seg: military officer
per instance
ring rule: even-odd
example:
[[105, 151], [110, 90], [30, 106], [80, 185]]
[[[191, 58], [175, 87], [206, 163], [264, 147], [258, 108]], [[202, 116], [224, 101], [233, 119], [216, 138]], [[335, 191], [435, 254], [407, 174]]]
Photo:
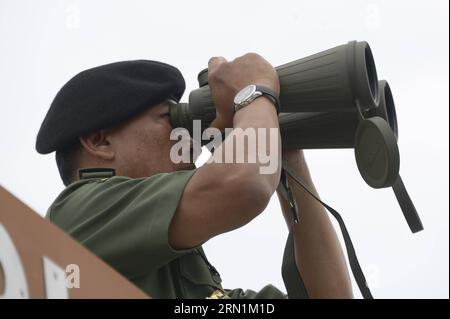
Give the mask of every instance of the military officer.
[[[269, 284], [259, 291], [223, 288], [219, 273], [206, 257], [201, 245], [213, 237], [243, 226], [261, 213], [267, 205], [280, 180], [280, 167], [272, 174], [259, 174], [260, 162], [243, 164], [210, 162], [197, 169], [192, 163], [176, 164], [170, 160], [170, 149], [176, 142], [169, 139], [172, 128], [169, 111], [169, 100], [179, 101], [185, 89], [185, 82], [179, 70], [172, 66], [157, 61], [138, 60], [113, 63], [83, 71], [67, 82], [57, 94], [41, 126], [36, 143], [36, 150], [43, 155], [56, 151], [56, 160], [60, 175], [66, 187], [49, 208], [46, 217], [80, 242], [153, 298], [286, 298], [286, 294]], [[293, 191], [302, 215], [302, 221], [294, 226], [295, 257], [310, 297], [327, 298], [351, 298], [351, 286], [342, 251], [333, 228], [323, 208], [294, 185]], [[220, 56], [209, 60], [209, 83], [216, 108], [217, 116], [211, 126], [218, 128], [278, 128], [277, 110], [273, 99], [263, 95], [238, 110], [232, 108], [234, 98], [240, 90], [250, 84], [262, 86], [275, 95], [279, 95], [279, 80], [274, 68], [260, 56], [252, 52], [229, 62]], [[313, 186], [302, 151], [296, 150], [282, 153], [309, 184]], [[292, 227], [288, 203], [280, 196], [281, 206], [288, 225]], [[278, 147], [278, 159], [282, 152]]]

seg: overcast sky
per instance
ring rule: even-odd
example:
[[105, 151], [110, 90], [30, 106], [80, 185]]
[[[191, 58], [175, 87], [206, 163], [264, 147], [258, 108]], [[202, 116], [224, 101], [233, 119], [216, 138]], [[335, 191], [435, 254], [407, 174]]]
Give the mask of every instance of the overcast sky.
[[[185, 76], [188, 92], [197, 87], [196, 77], [211, 56], [221, 55], [231, 59], [250, 51], [259, 53], [276, 66], [352, 40], [367, 40], [371, 46], [376, 62], [379, 78], [389, 80], [396, 102], [400, 136], [401, 174], [425, 226], [425, 232], [411, 234], [391, 189], [375, 190], [366, 185], [359, 174], [352, 150], [325, 150], [305, 151], [314, 180], [322, 199], [340, 212], [345, 220], [374, 296], [380, 298], [448, 298], [449, 294], [449, 121], [449, 86], [448, 1], [358, 1], [354, 0], [342, 1], [231, 1], [110, 1], [0, 0], [0, 184], [9, 190], [42, 215], [63, 187], [58, 175], [53, 155], [43, 156], [36, 153], [34, 147], [36, 134], [52, 100], [59, 88], [74, 75], [83, 69], [115, 61], [133, 59], [150, 59], [163, 61], [177, 66]], [[205, 246], [209, 259], [221, 272], [225, 287], [259, 289], [270, 282], [284, 290], [280, 270], [282, 253], [287, 232], [275, 195], [266, 211], [247, 226], [211, 240]], [[355, 295], [359, 298], [358, 288], [354, 286]], [[187, 101], [187, 92], [182, 100]]]

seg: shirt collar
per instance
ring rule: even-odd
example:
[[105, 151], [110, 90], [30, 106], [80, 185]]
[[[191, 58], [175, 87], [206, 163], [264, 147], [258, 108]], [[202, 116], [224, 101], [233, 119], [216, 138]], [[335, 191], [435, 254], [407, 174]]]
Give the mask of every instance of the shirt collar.
[[83, 169], [79, 169], [78, 172], [80, 181], [81, 180], [86, 179], [97, 178], [101, 178], [101, 179], [105, 178], [109, 178], [115, 176], [115, 170], [111, 168], [87, 168]]

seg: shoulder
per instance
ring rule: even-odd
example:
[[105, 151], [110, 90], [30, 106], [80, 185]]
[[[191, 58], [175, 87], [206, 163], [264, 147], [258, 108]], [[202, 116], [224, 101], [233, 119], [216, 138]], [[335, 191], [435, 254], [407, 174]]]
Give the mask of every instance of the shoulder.
[[143, 204], [158, 200], [163, 208], [165, 203], [160, 199], [167, 199], [170, 203], [178, 196], [180, 196], [185, 186], [196, 170], [189, 170], [158, 174], [145, 178], [132, 178], [121, 176], [116, 176], [109, 178], [92, 178], [77, 181], [65, 188], [55, 200], [47, 211], [46, 218], [58, 224], [64, 220], [75, 218], [75, 216], [66, 216], [76, 214], [78, 218], [83, 218], [83, 214], [101, 211], [107, 207], [111, 208], [121, 206], [125, 207], [125, 203], [133, 202], [133, 207], [139, 207], [139, 204]]

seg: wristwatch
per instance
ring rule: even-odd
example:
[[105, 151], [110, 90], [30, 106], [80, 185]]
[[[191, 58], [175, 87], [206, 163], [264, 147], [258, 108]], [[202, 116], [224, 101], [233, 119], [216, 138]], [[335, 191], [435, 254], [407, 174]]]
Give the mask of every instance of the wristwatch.
[[245, 87], [237, 93], [234, 99], [234, 108], [235, 112], [248, 105], [252, 102], [257, 98], [264, 95], [272, 101], [277, 109], [277, 113], [279, 113], [279, 109], [280, 105], [279, 99], [277, 95], [274, 91], [267, 87], [259, 85], [252, 84]]

